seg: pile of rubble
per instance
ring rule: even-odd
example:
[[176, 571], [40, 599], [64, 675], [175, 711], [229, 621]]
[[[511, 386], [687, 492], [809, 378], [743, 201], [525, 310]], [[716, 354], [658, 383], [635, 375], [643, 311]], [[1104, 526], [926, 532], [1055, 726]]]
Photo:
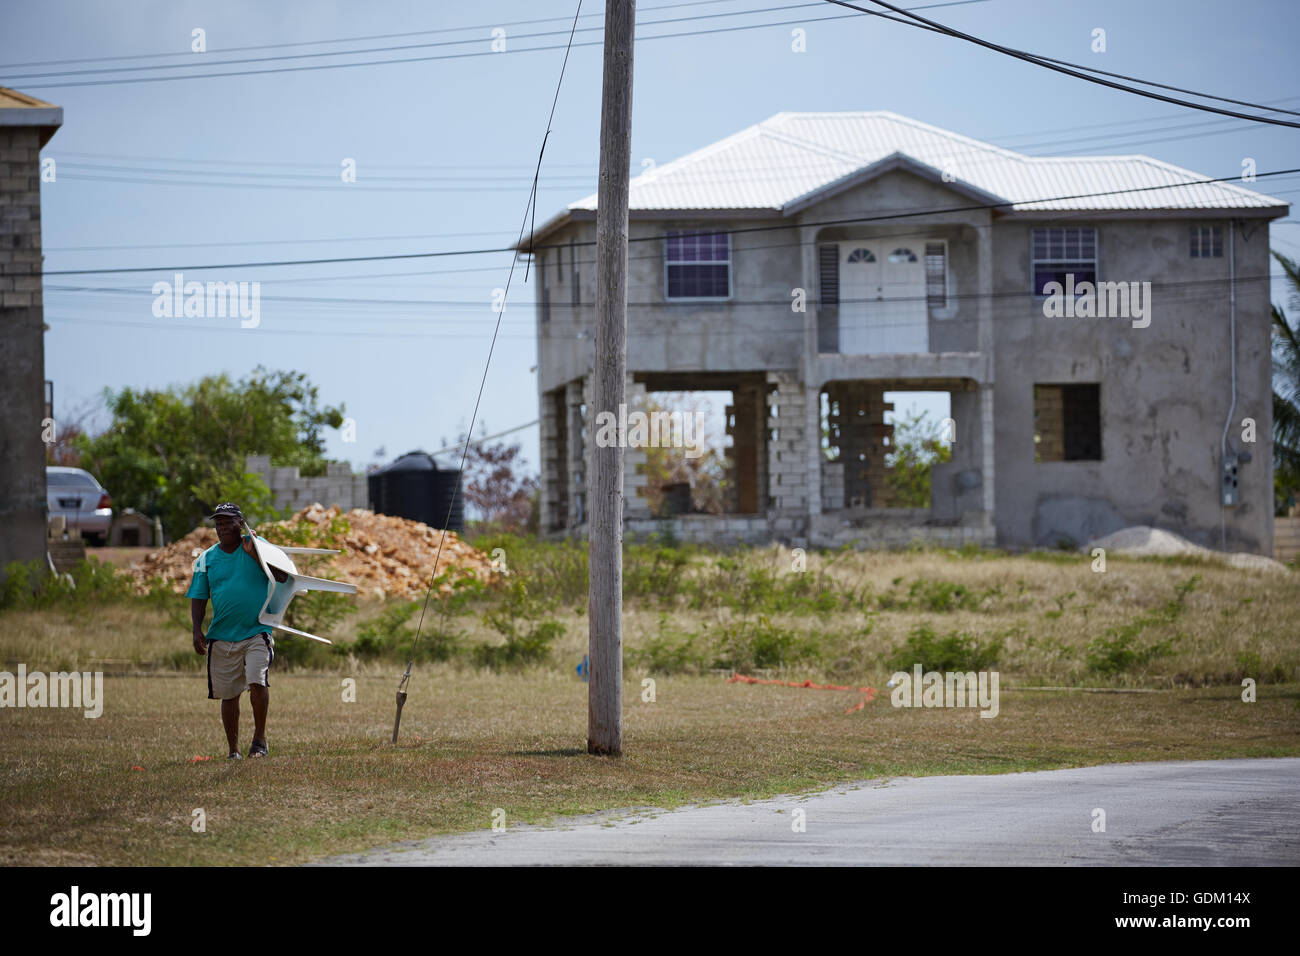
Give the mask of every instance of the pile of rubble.
[[1198, 545], [1174, 533], [1146, 526], [1135, 526], [1125, 528], [1093, 541], [1080, 550], [1090, 553], [1093, 548], [1101, 548], [1107, 551], [1137, 557], [1188, 555], [1225, 563], [1230, 566], [1243, 569], [1288, 573], [1288, 569], [1284, 564], [1268, 557], [1244, 552], [1228, 553], [1216, 551]]
[[[318, 576], [331, 577], [357, 585], [362, 597], [423, 597], [433, 575], [434, 564], [443, 532], [418, 522], [356, 508], [344, 513], [338, 508], [312, 504], [286, 520], [257, 526], [257, 533], [275, 545], [338, 548], [344, 553], [327, 556], [297, 556], [294, 560], [300, 571]], [[129, 572], [143, 591], [152, 579], [161, 578], [171, 591], [181, 595], [188, 587], [196, 557], [218, 541], [214, 529], [200, 526], [183, 538], [145, 557]], [[455, 532], [447, 532], [437, 564], [439, 575], [452, 570], [451, 578], [467, 570], [485, 582], [493, 575], [490, 559], [484, 553], [463, 542]], [[342, 517], [349, 530], [331, 536], [331, 523]], [[444, 593], [451, 588], [448, 580], [440, 586]]]

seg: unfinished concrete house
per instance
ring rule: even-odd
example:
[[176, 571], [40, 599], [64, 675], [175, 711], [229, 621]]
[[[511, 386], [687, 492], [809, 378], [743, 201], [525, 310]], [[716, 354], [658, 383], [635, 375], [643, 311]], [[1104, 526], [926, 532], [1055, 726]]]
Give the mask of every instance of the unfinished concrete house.
[[[1220, 182], [1145, 156], [1030, 158], [885, 111], [781, 114], [634, 178], [630, 187], [627, 394], [633, 409], [655, 391], [727, 391], [727, 496], [724, 514], [650, 513], [642, 447], [625, 447], [625, 529], [630, 534], [668, 531], [683, 540], [878, 545], [926, 541], [1026, 547], [1076, 546], [1123, 527], [1146, 523], [1210, 546], [1271, 554], [1273, 541], [1268, 223], [1290, 207], [1236, 182]], [[584, 534], [591, 441], [596, 198], [571, 203], [519, 246], [536, 264], [543, 533]], [[911, 391], [948, 393], [950, 461], [933, 466], [929, 509], [894, 507], [885, 477], [893, 437], [885, 394]]]

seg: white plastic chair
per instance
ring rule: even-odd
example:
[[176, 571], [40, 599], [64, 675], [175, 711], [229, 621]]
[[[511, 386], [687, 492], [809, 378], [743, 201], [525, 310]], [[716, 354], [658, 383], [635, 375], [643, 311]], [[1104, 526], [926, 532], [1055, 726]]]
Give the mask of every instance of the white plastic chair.
[[[342, 553], [338, 550], [276, 546], [260, 537], [245, 523], [252, 540], [258, 560], [268, 580], [268, 597], [258, 617], [259, 622], [288, 633], [330, 645], [330, 640], [284, 625], [283, 619], [290, 602], [299, 594], [313, 590], [355, 594], [359, 590], [355, 585], [299, 573], [289, 554], [319, 555]], [[272, 568], [287, 574], [286, 582], [276, 582]]]

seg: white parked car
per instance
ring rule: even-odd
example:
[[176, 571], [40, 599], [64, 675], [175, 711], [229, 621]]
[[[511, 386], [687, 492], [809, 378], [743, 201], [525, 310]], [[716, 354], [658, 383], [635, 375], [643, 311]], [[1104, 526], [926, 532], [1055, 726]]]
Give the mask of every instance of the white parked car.
[[78, 532], [96, 544], [103, 544], [107, 541], [113, 517], [110, 495], [91, 474], [83, 469], [60, 466], [47, 466], [47, 503], [50, 517], [61, 516], [65, 518], [67, 531], [71, 534]]

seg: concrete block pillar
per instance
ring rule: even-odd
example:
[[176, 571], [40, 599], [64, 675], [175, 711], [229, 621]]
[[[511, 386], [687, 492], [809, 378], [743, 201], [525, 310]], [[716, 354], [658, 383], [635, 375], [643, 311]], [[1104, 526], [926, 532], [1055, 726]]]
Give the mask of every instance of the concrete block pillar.
[[994, 515], [995, 509], [994, 484], [995, 480], [994, 463], [995, 459], [994, 448], [994, 383], [985, 383], [980, 388], [980, 400], [982, 469], [982, 485], [984, 510], [990, 517]]
[[793, 512], [807, 516], [809, 495], [820, 491], [809, 485], [807, 463], [807, 417], [805, 388], [792, 373], [785, 372], [767, 372], [769, 410], [767, 425], [769, 431], [768, 450], [769, 497], [771, 509], [780, 512]]
[[571, 528], [581, 524], [585, 525], [588, 519], [587, 486], [587, 476], [589, 472], [591, 436], [589, 432], [589, 417], [585, 410], [592, 406], [592, 383], [590, 375], [570, 382], [566, 387], [567, 447], [568, 460], [567, 464], [568, 478], [567, 498], [568, 504], [567, 527]]
[[543, 533], [562, 526], [566, 502], [566, 458], [564, 429], [566, 412], [564, 388], [544, 393], [540, 396], [539, 437], [540, 469], [539, 528]]
[[[623, 484], [624, 506], [624, 515], [628, 518], [650, 518], [651, 514], [649, 501], [642, 493], [648, 481], [642, 467], [647, 461], [647, 454], [644, 448], [626, 447], [624, 451], [624, 479]], [[634, 382], [629, 373], [626, 378], [625, 391], [625, 399], [629, 415], [635, 411], [646, 412], [647, 400], [647, 392], [644, 384]]]

